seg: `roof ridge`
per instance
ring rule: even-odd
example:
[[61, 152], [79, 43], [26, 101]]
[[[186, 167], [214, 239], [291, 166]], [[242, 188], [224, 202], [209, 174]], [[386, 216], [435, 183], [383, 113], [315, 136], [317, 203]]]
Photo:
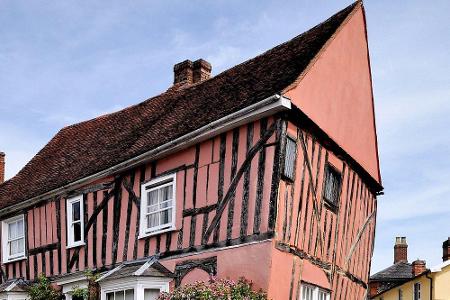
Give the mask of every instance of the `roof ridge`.
[[30, 199], [43, 195], [47, 192], [80, 180], [162, 145], [254, 104], [261, 100], [280, 92], [295, 81], [356, 6], [361, 2], [357, 1], [329, 18], [297, 36], [204, 81], [179, 90], [172, 89], [117, 111], [101, 115], [91, 119], [63, 127], [16, 175], [0, 186], [0, 211], [6, 208]]
[[128, 106], [116, 111], [100, 115], [93, 118], [76, 123], [65, 126], [61, 130], [77, 126], [77, 125], [101, 119], [133, 108], [137, 106], [142, 105], [155, 99], [163, 96], [167, 94], [177, 94], [188, 91], [192, 89], [200, 86], [206, 83], [219, 78], [226, 75], [230, 72], [254, 61], [261, 57], [263, 57], [277, 51], [284, 46], [288, 45], [294, 42], [333, 19], [337, 15], [345, 11], [350, 9], [352, 12], [358, 5], [358, 4], [362, 5], [362, 0], [357, 0], [345, 8], [339, 11], [320, 23], [297, 35], [296, 36], [269, 49], [268, 49], [261, 53], [229, 68], [205, 80], [192, 84], [186, 86], [181, 89], [168, 89], [156, 95], [146, 99], [138, 103]]

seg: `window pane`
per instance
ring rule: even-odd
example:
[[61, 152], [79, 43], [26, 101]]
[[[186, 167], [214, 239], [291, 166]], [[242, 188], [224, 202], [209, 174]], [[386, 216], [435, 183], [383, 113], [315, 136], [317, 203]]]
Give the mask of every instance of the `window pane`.
[[8, 229], [9, 239], [13, 239], [16, 238], [16, 229], [17, 223], [14, 222], [14, 223], [9, 224]]
[[17, 223], [17, 237], [25, 236], [24, 235], [24, 222], [23, 220], [19, 220]]
[[144, 300], [151, 300], [158, 299], [160, 292], [159, 290], [155, 289], [145, 289], [144, 292]]
[[126, 290], [125, 295], [125, 300], [134, 300], [134, 290], [132, 289], [128, 290]]
[[327, 166], [326, 173], [325, 184], [324, 193], [324, 197], [325, 199], [333, 204], [337, 204], [339, 199], [339, 195], [341, 183], [341, 174], [329, 166]]
[[23, 253], [25, 250], [25, 240], [26, 239], [22, 238], [18, 240], [18, 253]]
[[170, 200], [168, 201], [162, 202], [160, 205], [160, 209], [164, 209], [170, 207], [172, 207], [172, 201]]
[[124, 295], [125, 291], [117, 291], [119, 292], [115, 292], [115, 300], [124, 300]]
[[10, 248], [9, 249], [10, 255], [15, 255], [17, 252], [17, 241], [13, 241], [9, 243]]
[[106, 296], [107, 300], [114, 300], [114, 293], [110, 292], [112, 293], [107, 293]]
[[81, 241], [81, 223], [76, 223], [72, 225], [73, 227], [73, 232], [74, 242], [78, 242]]
[[148, 193], [148, 201], [147, 206], [154, 205], [158, 203], [158, 190], [153, 190]]
[[147, 228], [151, 228], [159, 225], [159, 213], [154, 213], [147, 216]]
[[79, 221], [80, 219], [80, 202], [76, 202], [72, 203], [72, 221]]
[[162, 211], [161, 214], [161, 225], [171, 223], [172, 219], [172, 209], [167, 209], [169, 210]]
[[296, 142], [292, 139], [288, 137], [286, 141], [286, 149], [285, 162], [284, 175], [288, 178], [293, 179], [295, 170], [296, 154], [297, 150], [297, 146]]
[[154, 205], [152, 205], [147, 208], [147, 213], [150, 213], [158, 211], [158, 204]]
[[172, 199], [173, 190], [173, 186], [171, 185], [164, 187], [161, 190], [162, 195], [161, 200], [161, 201], [165, 201], [169, 199]]

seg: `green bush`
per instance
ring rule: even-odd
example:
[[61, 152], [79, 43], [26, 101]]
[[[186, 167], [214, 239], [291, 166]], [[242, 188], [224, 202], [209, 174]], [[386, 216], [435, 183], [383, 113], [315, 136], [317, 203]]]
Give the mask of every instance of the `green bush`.
[[38, 277], [38, 278], [37, 282], [31, 286], [28, 292], [30, 297], [30, 300], [57, 300], [61, 299], [61, 294], [52, 287], [50, 282], [48, 278], [46, 278], [43, 274]]
[[169, 293], [162, 293], [158, 300], [236, 300], [266, 300], [267, 296], [264, 292], [260, 291], [257, 292], [252, 289], [252, 283], [242, 278], [236, 282], [231, 280], [218, 280], [212, 279], [209, 283], [202, 282], [198, 282], [180, 287]]

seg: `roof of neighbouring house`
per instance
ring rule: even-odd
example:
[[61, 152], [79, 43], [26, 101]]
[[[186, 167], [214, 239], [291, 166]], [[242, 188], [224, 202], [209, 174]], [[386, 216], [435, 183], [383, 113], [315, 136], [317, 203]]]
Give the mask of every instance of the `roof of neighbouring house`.
[[[369, 282], [378, 282], [377, 294], [371, 297], [378, 296], [393, 288], [394, 288], [419, 277], [434, 271], [427, 269], [423, 272], [414, 276], [412, 264], [405, 262], [399, 262], [371, 276]], [[437, 272], [438, 267], [434, 268]]]
[[123, 110], [63, 128], [16, 176], [0, 185], [0, 209], [27, 200], [102, 171], [144, 153], [273, 95], [281, 92], [292, 84], [301, 74], [344, 21], [362, 3], [358, 1], [339, 12], [327, 20], [289, 41], [198, 84], [182, 89], [170, 89], [166, 92]]
[[404, 262], [399, 262], [395, 264], [394, 264], [387, 268], [371, 276], [370, 279], [372, 281], [401, 281], [409, 279], [414, 277], [412, 273], [412, 266], [410, 263]]

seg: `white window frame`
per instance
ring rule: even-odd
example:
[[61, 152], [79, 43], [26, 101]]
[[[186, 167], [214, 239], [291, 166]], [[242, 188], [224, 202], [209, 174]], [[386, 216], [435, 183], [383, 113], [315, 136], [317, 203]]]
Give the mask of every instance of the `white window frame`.
[[126, 290], [129, 289], [134, 289], [134, 300], [144, 299], [144, 293], [146, 289], [158, 290], [161, 292], [169, 292], [169, 284], [172, 280], [172, 278], [160, 277], [129, 277], [127, 278], [117, 279], [104, 282], [100, 282], [101, 292], [101, 300], [107, 300], [106, 295], [107, 293]]
[[[141, 185], [141, 194], [140, 217], [140, 225], [139, 238], [144, 238], [153, 235], [175, 230], [176, 218], [177, 195], [176, 190], [176, 173], [156, 178], [155, 179]], [[146, 204], [148, 199], [148, 193], [153, 190], [158, 189], [168, 185], [173, 185], [172, 214], [172, 219], [171, 223], [155, 226], [151, 228], [147, 228], [146, 224], [147, 208]], [[147, 190], [148, 186], [155, 186], [151, 188]]]
[[[4, 264], [20, 260], [26, 259], [26, 232], [25, 219], [23, 214], [2, 221], [2, 262]], [[24, 238], [24, 244], [23, 251], [14, 255], [9, 255], [9, 249], [8, 251], [10, 241], [9, 240], [9, 225], [16, 222], [22, 220], [23, 222], [23, 237], [16, 238], [16, 240]]]
[[[85, 245], [84, 238], [84, 205], [83, 196], [81, 195], [76, 197], [70, 198], [68, 198], [66, 202], [67, 206], [67, 217], [66, 215], [67, 223], [67, 248], [72, 248], [76, 247], [83, 246]], [[72, 228], [72, 224], [74, 223], [72, 219], [72, 204], [76, 202], [80, 202], [80, 213], [81, 233], [81, 240], [76, 242], [74, 240], [74, 232]]]
[[311, 284], [306, 283], [302, 283], [301, 286], [299, 298], [303, 300], [303, 293], [305, 288], [308, 288], [312, 290], [312, 299], [314, 300], [318, 300], [319, 298], [319, 293], [321, 292], [326, 294], [325, 300], [330, 300], [330, 291]]

